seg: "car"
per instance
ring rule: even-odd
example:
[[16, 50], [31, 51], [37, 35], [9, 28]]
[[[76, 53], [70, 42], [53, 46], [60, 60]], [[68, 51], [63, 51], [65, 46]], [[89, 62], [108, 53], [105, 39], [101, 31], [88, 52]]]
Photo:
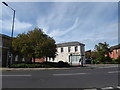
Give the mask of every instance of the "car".
[[91, 59], [86, 59], [85, 62], [87, 64], [91, 64], [92, 59], [91, 61]]

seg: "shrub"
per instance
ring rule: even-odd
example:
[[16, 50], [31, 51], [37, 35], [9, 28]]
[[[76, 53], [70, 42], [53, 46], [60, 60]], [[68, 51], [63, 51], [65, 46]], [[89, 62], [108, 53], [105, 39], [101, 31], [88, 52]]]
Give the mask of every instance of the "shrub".
[[20, 64], [14, 64], [9, 67], [12, 68], [44, 68], [57, 67], [67, 67], [71, 66], [67, 63], [61, 62], [57, 63], [53, 62], [43, 62], [43, 63], [29, 64], [22, 63]]
[[58, 67], [69, 67], [70, 66], [67, 62], [59, 61], [58, 63]]
[[51, 65], [38, 64], [14, 64], [9, 67], [11, 68], [49, 68], [50, 66]]
[[[103, 56], [105, 57], [100, 57], [96, 59], [92, 60], [92, 64], [110, 64], [114, 63], [112, 59], [108, 56]], [[116, 63], [116, 62], [115, 61], [115, 63]]]

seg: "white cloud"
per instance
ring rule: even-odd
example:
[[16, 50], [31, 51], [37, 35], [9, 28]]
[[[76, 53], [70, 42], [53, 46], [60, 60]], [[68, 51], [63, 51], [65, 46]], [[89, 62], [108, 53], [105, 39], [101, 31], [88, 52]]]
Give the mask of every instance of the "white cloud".
[[[32, 27], [32, 23], [35, 25], [40, 28], [42, 28], [45, 33], [53, 37], [56, 41], [57, 42], [62, 43], [60, 42], [73, 41], [78, 41], [86, 44], [86, 47], [92, 49], [93, 46], [94, 48], [94, 45], [101, 41], [103, 42], [106, 41], [110, 42], [110, 44], [115, 44], [117, 40], [118, 34], [117, 36], [118, 30], [117, 32], [118, 27], [115, 23], [118, 18], [117, 17], [117, 4], [113, 3], [95, 3], [97, 2], [91, 3], [68, 3], [70, 2], [62, 3], [44, 3], [45, 6], [43, 8], [42, 4], [44, 4], [39, 2], [39, 4], [33, 3], [25, 3], [25, 6], [22, 2], [23, 7], [21, 4], [11, 3], [10, 2], [11, 6], [15, 6], [12, 8], [15, 8], [17, 12], [17, 16], [18, 20], [16, 20], [15, 24], [15, 28], [17, 32], [23, 32], [30, 27]], [[4, 29], [10, 30], [12, 22], [12, 20], [9, 20], [12, 18], [13, 12], [6, 7], [4, 5], [3, 12], [5, 20], [3, 20], [4, 24]], [[31, 14], [26, 13], [26, 11], [31, 10], [32, 8], [32, 10]], [[28, 21], [31, 22], [31, 23], [25, 22], [21, 22], [20, 20]], [[22, 6], [22, 10], [21, 8]]]
[[[42, 29], [43, 26], [43, 29], [46, 33], [53, 37], [56, 41], [57, 42], [75, 41], [78, 41], [86, 44], [87, 49], [93, 49], [94, 45], [98, 43], [99, 42], [107, 42], [111, 45], [116, 44], [117, 42], [118, 34], [117, 36], [118, 30], [117, 26], [118, 27], [116, 23], [117, 23], [117, 6], [116, 5], [118, 4], [108, 3], [78, 3], [60, 3], [58, 4], [54, 3], [53, 8], [49, 8], [50, 13], [44, 16], [39, 18], [37, 22], [38, 24]], [[45, 26], [47, 29], [48, 30], [44, 30]], [[114, 19], [113, 20], [113, 15], [116, 18]], [[114, 15], [115, 13], [116, 15]], [[76, 18], [77, 17], [79, 18]]]
[[[49, 12], [50, 11], [47, 15], [41, 17], [41, 15], [37, 20], [37, 26], [43, 29], [43, 31], [47, 34], [48, 34], [53, 37], [61, 36], [74, 29], [80, 24], [78, 18], [78, 17], [74, 20], [73, 18], [69, 17], [67, 16], [69, 16], [68, 11], [71, 13], [72, 11], [72, 14], [75, 10], [74, 9], [76, 8], [71, 8], [71, 7], [70, 3], [62, 3], [58, 4], [54, 3], [53, 4], [52, 8], [49, 8]], [[69, 24], [70, 23], [72, 24], [68, 26], [67, 24], [66, 27], [65, 27], [61, 25], [65, 25], [67, 23]], [[73, 7], [75, 7], [74, 5]]]
[[[51, 32], [51, 31], [55, 33], [56, 32], [58, 31], [52, 31], [53, 29], [59, 25], [61, 24], [59, 23], [63, 23], [63, 19], [65, 22], [65, 15], [67, 14], [68, 6], [70, 4], [66, 3], [60, 4], [53, 3], [53, 4], [52, 8], [49, 8], [50, 13], [49, 11], [48, 15], [42, 16], [43, 17], [40, 16], [37, 20], [37, 26], [43, 29], [43, 31], [47, 34]], [[52, 30], [49, 28], [52, 27]]]
[[[28, 29], [28, 28], [32, 27], [32, 24], [26, 22], [22, 22], [16, 19], [15, 22], [15, 29], [14, 27], [15, 31], [19, 33], [19, 32], [23, 32], [24, 29]], [[12, 20], [4, 20], [0, 22], [1, 24], [2, 22], [2, 28], [3, 30], [7, 30], [7, 31], [11, 30], [12, 26]]]
[[15, 23], [15, 29], [18, 30], [26, 29], [32, 27], [32, 24], [25, 22], [21, 22], [18, 20], [16, 20]]
[[58, 36], [56, 37], [61, 36], [73, 30], [76, 30], [74, 29], [78, 27], [80, 23], [79, 24], [79, 19], [77, 17], [73, 25], [67, 29], [66, 30], [62, 30], [56, 29], [58, 30], [53, 30], [49, 35], [53, 37], [55, 37]]

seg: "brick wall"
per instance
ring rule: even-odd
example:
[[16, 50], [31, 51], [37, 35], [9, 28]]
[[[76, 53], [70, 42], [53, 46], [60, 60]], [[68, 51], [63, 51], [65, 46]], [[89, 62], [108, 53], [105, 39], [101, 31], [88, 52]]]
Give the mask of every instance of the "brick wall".
[[112, 58], [117, 59], [120, 55], [120, 49], [113, 49], [115, 50], [111, 50], [113, 51], [109, 53], [109, 56]]
[[[45, 62], [45, 58], [35, 58], [35, 62]], [[34, 62], [33, 58], [32, 57], [32, 62]]]

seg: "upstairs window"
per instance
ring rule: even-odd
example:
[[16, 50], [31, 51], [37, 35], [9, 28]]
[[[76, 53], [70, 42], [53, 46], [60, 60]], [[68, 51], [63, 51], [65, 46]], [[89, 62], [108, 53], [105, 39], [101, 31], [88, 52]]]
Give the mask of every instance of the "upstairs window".
[[61, 48], [61, 52], [63, 52], [63, 48]]
[[68, 52], [72, 51], [71, 50], [70, 46], [69, 48], [68, 46]]
[[116, 54], [118, 54], [118, 48], [116, 51]]
[[78, 51], [78, 47], [76, 45], [75, 48], [75, 52]]

